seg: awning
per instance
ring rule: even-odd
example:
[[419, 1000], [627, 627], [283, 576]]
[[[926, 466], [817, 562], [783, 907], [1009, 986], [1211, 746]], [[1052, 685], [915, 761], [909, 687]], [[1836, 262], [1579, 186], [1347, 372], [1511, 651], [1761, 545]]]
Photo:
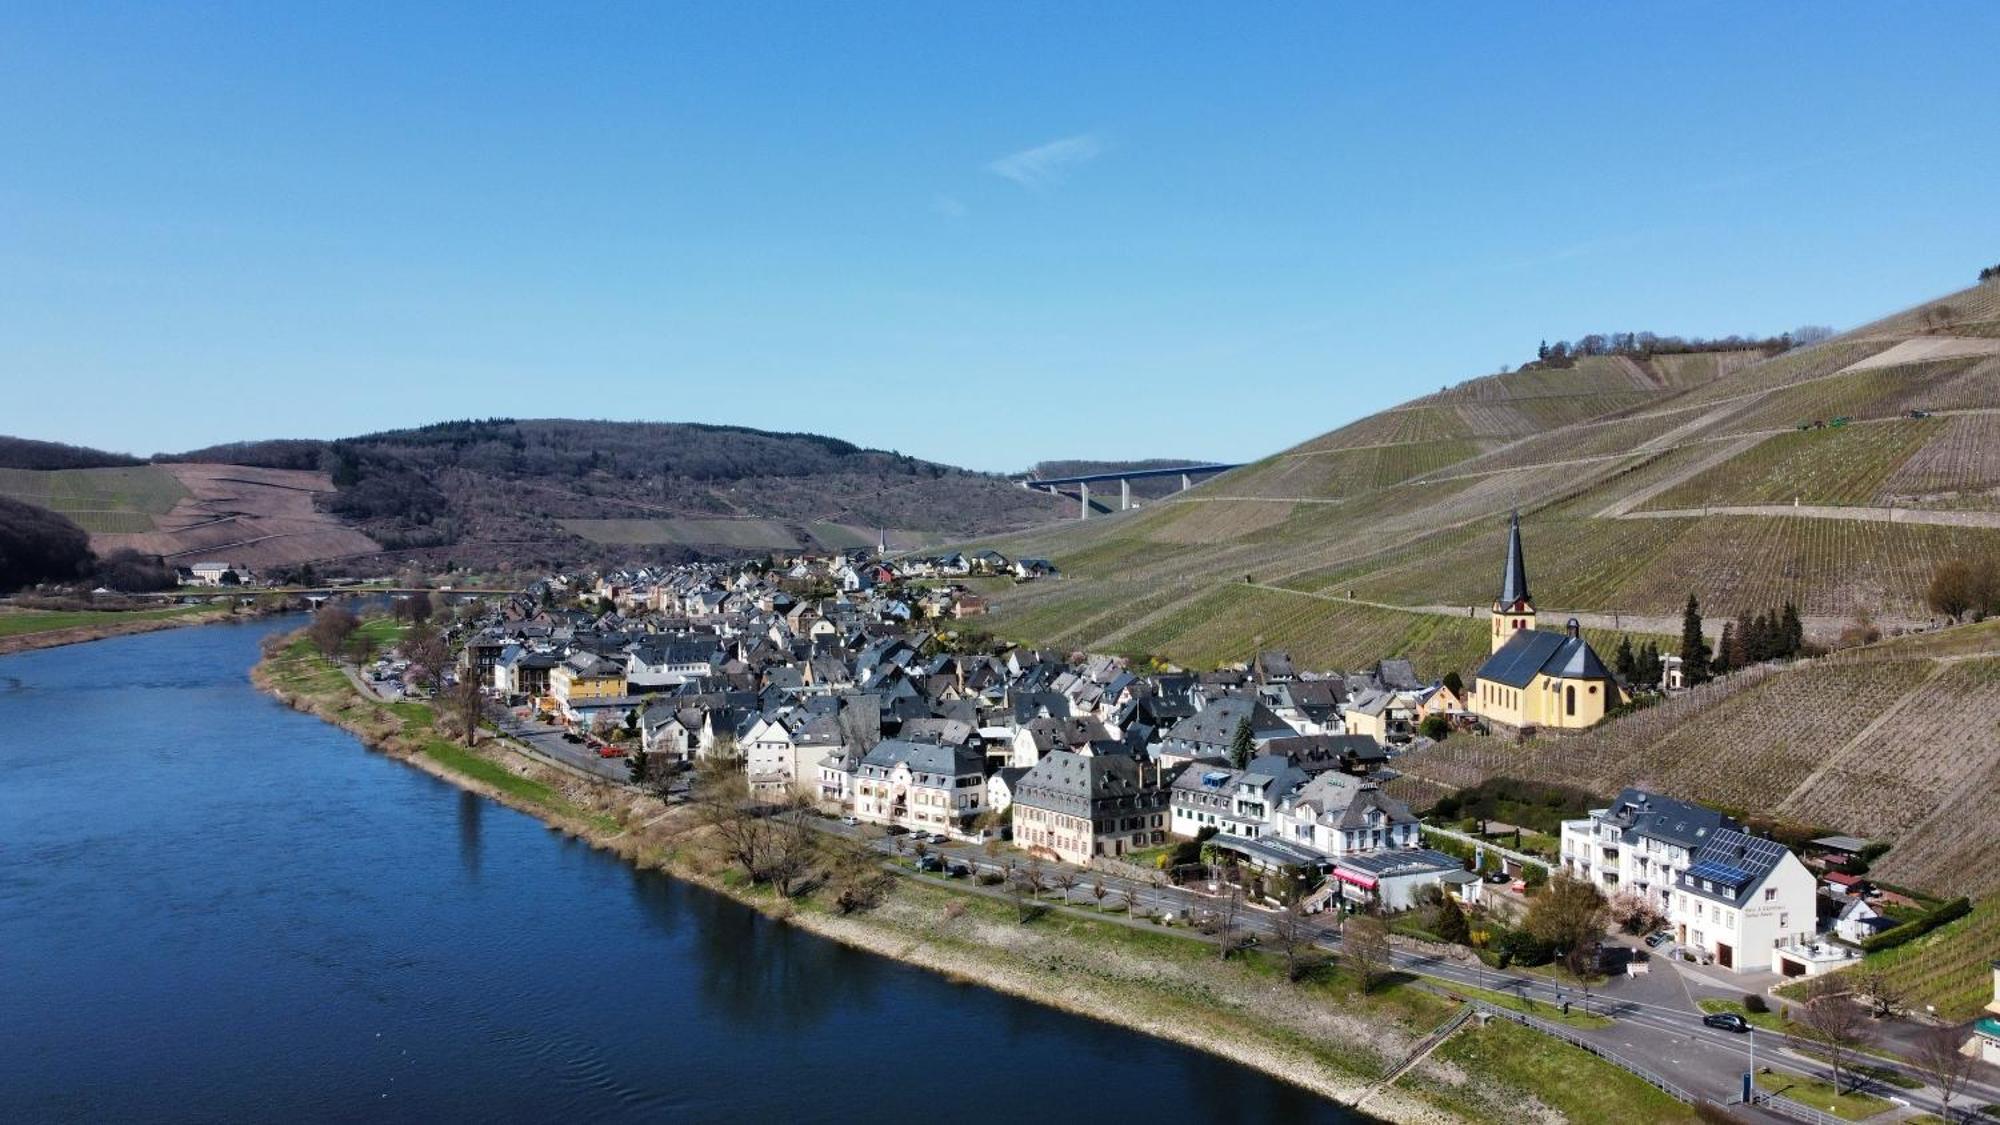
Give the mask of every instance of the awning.
[[1377, 879], [1353, 873], [1337, 867], [1334, 874], [1340, 880], [1364, 889], [1374, 889], [1378, 886]]

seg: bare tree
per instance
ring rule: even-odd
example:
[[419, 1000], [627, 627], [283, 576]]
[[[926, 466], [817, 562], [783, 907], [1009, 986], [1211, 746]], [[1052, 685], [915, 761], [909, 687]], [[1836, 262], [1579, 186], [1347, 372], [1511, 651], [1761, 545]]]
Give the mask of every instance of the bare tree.
[[468, 668], [453, 687], [450, 700], [453, 712], [461, 728], [465, 744], [469, 747], [476, 746], [479, 722], [483, 715], [484, 695], [472, 669]]
[[1969, 1084], [1974, 1064], [1973, 1057], [1962, 1052], [1958, 1033], [1951, 1026], [1928, 1028], [1922, 1033], [1911, 1061], [1915, 1067], [1939, 1093], [1942, 1118], [1951, 1120], [1951, 1100]]
[[753, 881], [761, 881], [767, 861], [769, 826], [748, 804], [749, 793], [746, 776], [729, 761], [710, 760], [703, 762], [697, 771], [690, 799], [698, 821], [716, 850], [724, 859], [742, 868]]
[[1232, 882], [1225, 885], [1223, 901], [1214, 914], [1214, 932], [1216, 937], [1219, 958], [1226, 959], [1244, 944], [1244, 935], [1240, 924], [1244, 898], [1241, 887]]
[[1082, 875], [1077, 870], [1067, 867], [1062, 867], [1057, 869], [1051, 881], [1055, 887], [1061, 889], [1063, 893], [1063, 903], [1068, 904], [1075, 889], [1083, 883]]
[[1298, 981], [1316, 964], [1314, 929], [1304, 906], [1309, 893], [1297, 879], [1287, 881], [1282, 891], [1283, 907], [1274, 920], [1273, 935], [1284, 960], [1288, 980]]
[[1102, 874], [1094, 876], [1090, 889], [1100, 911], [1104, 908], [1104, 902], [1109, 892]]
[[821, 857], [821, 834], [813, 828], [810, 802], [802, 796], [795, 795], [787, 801], [784, 808], [763, 818], [768, 825], [763, 874], [782, 898], [790, 898], [808, 888], [801, 883], [809, 881]]
[[1868, 1032], [1865, 1014], [1851, 999], [1844, 986], [1830, 974], [1813, 978], [1802, 1006], [1801, 1025], [1807, 1039], [1814, 1043], [1833, 1070], [1833, 1080], [1836, 1093], [1841, 1092], [1851, 1072], [1853, 1062], [1866, 1041]]
[[324, 656], [331, 658], [338, 656], [348, 640], [359, 626], [359, 619], [349, 610], [342, 606], [327, 604], [317, 610], [308, 629], [308, 636], [317, 650]]
[[1346, 964], [1360, 977], [1363, 993], [1370, 992], [1390, 965], [1390, 946], [1387, 926], [1381, 919], [1370, 915], [1358, 915], [1344, 921], [1342, 947]]
[[1907, 1008], [1902, 988], [1890, 974], [1878, 968], [1867, 968], [1855, 977], [1856, 992], [1866, 997], [1870, 1014], [1877, 1019], [1893, 1018]]
[[891, 876], [884, 870], [878, 857], [863, 843], [836, 838], [827, 857], [828, 879], [833, 890], [836, 909], [843, 915], [871, 908], [878, 903], [888, 887]]
[[1024, 924], [1036, 913], [1043, 879], [1037, 864], [1016, 868], [1010, 862], [1006, 882], [1009, 894], [1017, 910], [1017, 922]]
[[398, 646], [405, 659], [409, 661], [413, 678], [419, 687], [434, 695], [439, 689], [450, 662], [449, 646], [445, 638], [426, 622], [413, 623]]

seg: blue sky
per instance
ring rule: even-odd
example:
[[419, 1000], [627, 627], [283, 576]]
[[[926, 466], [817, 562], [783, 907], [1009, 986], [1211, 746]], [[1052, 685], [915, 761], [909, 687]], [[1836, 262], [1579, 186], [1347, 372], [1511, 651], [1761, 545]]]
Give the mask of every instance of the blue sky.
[[778, 5], [8, 5], [0, 15], [0, 431], [147, 453], [248, 437], [335, 436], [454, 417], [503, 415], [711, 421], [814, 431], [988, 470], [1056, 456], [1255, 458], [1395, 402], [1531, 357], [1537, 339], [1625, 329], [1711, 334], [1853, 324], [1963, 285], [2000, 256], [1998, 5], [1450, 5], [1413, 15], [1400, 6]]

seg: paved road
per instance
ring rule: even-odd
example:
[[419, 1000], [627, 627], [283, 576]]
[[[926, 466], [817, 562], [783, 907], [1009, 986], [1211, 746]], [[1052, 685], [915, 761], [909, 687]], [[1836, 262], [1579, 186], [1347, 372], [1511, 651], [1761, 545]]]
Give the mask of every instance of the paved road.
[[[1754, 1040], [1757, 1067], [1827, 1078], [1828, 1068], [1788, 1047], [1782, 1037], [1770, 1032], [1733, 1033], [1702, 1026], [1697, 992], [1740, 1000], [1742, 989], [1725, 992], [1700, 980], [1688, 980], [1665, 958], [1653, 957], [1645, 974], [1615, 977], [1587, 991], [1565, 981], [1490, 969], [1466, 954], [1461, 958], [1403, 948], [1392, 953], [1393, 967], [1449, 989], [1454, 986], [1507, 994], [1539, 1007], [1544, 1018], [1556, 1018], [1565, 1000], [1571, 1008], [1611, 1017], [1610, 1028], [1568, 1028], [1581, 1038], [1606, 1051], [1652, 1069], [1688, 1090], [1727, 1103], [1737, 1095]], [[1078, 874], [1082, 882], [1069, 893], [1052, 887], [1045, 902], [1087, 908], [1098, 905], [1092, 886], [1101, 879], [1107, 890], [1106, 902], [1121, 904], [1131, 894], [1134, 914], [1155, 917], [1172, 915], [1185, 921], [1198, 918], [1218, 900], [1180, 887], [1152, 885], [1044, 861], [1043, 868], [1052, 875], [1064, 870]], [[925, 844], [927, 851], [980, 872], [1005, 872], [1008, 859], [989, 857], [975, 844]], [[1937, 1101], [1932, 1091], [1883, 1088], [1874, 1092], [1926, 1112], [1938, 1112]], [[886, 854], [896, 854], [896, 837], [877, 837], [874, 830], [823, 822], [826, 831], [863, 839]], [[1266, 939], [1274, 934], [1277, 915], [1254, 907], [1239, 916], [1243, 929]], [[1987, 1085], [1959, 1094], [1958, 1104], [2000, 1101], [2000, 1086]], [[1316, 944], [1336, 952], [1341, 945], [1337, 925], [1315, 923]], [[962, 888], [1004, 898], [1004, 891], [959, 883]], [[909, 837], [903, 837], [905, 854], [910, 854]]]
[[586, 745], [571, 743], [562, 738], [560, 728], [521, 719], [510, 710], [495, 704], [488, 704], [487, 716], [504, 736], [526, 745], [540, 755], [566, 764], [608, 781], [624, 784], [630, 781], [629, 768], [624, 757], [604, 759]]

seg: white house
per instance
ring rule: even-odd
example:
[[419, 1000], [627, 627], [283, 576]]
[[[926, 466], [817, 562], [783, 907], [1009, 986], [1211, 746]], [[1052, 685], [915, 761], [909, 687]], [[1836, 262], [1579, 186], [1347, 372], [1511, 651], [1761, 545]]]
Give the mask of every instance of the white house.
[[853, 779], [853, 815], [866, 822], [932, 831], [964, 831], [985, 809], [986, 779], [982, 752], [963, 746], [945, 746], [892, 739], [879, 743], [860, 760]]
[[1712, 834], [1674, 885], [1669, 920], [1683, 947], [1699, 951], [1720, 967], [1739, 971], [1770, 969], [1792, 975], [1806, 975], [1808, 970], [1780, 960], [1778, 952], [1788, 946], [1811, 947], [1816, 931], [1815, 879], [1801, 860], [1782, 844], [1726, 828]]
[[1736, 822], [1716, 811], [1630, 787], [1620, 793], [1609, 807], [1591, 811], [1587, 819], [1564, 821], [1561, 831], [1561, 868], [1567, 875], [1596, 884], [1608, 897], [1623, 890], [1636, 893], [1663, 917], [1670, 913], [1672, 888], [1697, 853], [1716, 832], [1737, 827]]

